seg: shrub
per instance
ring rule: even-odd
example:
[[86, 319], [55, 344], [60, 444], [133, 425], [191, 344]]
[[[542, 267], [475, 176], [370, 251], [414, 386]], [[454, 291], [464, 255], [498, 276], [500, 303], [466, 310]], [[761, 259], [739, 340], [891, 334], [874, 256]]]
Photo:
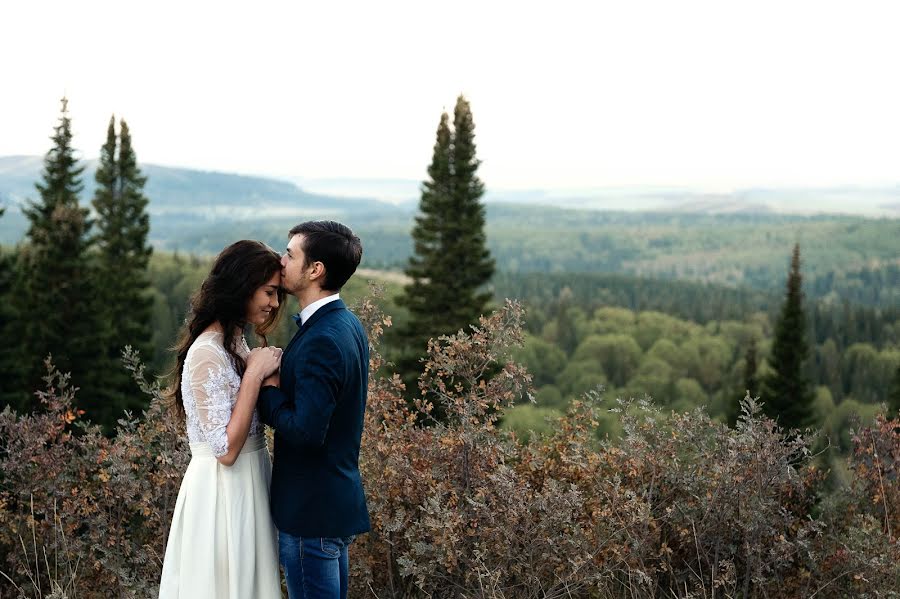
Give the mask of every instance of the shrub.
[[7, 409], [0, 416], [0, 556], [0, 568], [24, 588], [29, 574], [42, 567], [31, 567], [18, 539], [34, 537], [37, 553], [57, 556], [55, 570], [75, 571], [80, 597], [141, 597], [153, 595], [159, 576], [169, 524], [180, 482], [190, 457], [182, 429], [169, 415], [157, 391], [143, 380], [143, 371], [134, 352], [125, 357], [146, 391], [157, 396], [139, 420], [127, 414], [120, 422], [114, 440], [104, 437], [100, 428], [82, 421], [72, 402], [76, 389], [70, 385], [69, 376], [58, 372], [48, 360], [47, 390], [38, 393], [43, 410], [20, 416]]
[[[522, 341], [522, 307], [511, 301], [470, 331], [431, 341], [419, 383], [420, 399], [410, 405], [399, 377], [385, 375], [377, 344], [390, 322], [369, 299], [356, 309], [370, 333], [372, 365], [361, 462], [373, 529], [351, 545], [351, 596], [403, 597], [630, 597], [890, 597], [900, 588], [900, 482], [900, 424], [883, 418], [854, 434], [846, 487], [826, 496], [813, 436], [780, 429], [746, 396], [736, 428], [729, 428], [698, 409], [681, 415], [664, 412], [647, 400], [606, 402], [597, 390], [586, 393], [542, 435], [522, 437], [497, 425], [510, 407], [532, 395], [529, 372], [508, 357]], [[146, 383], [136, 355], [129, 353], [126, 361], [153, 401], [139, 419], [126, 414], [111, 440], [75, 412], [69, 378], [50, 367], [39, 413], [0, 412], [0, 568], [10, 579], [0, 579], [0, 595], [44, 596], [119, 597], [155, 597], [171, 514], [189, 454], [181, 425], [172, 419], [156, 388]], [[616, 422], [614, 440], [597, 437], [602, 422]]]

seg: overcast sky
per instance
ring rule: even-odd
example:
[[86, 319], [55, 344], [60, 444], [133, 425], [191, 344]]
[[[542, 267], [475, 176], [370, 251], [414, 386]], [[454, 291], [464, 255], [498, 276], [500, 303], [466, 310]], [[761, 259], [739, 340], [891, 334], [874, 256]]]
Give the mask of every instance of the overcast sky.
[[478, 1], [336, 2], [65, 1], [27, 0], [0, 3], [0, 155], [45, 153], [62, 97], [67, 93], [78, 147], [86, 158], [97, 156], [111, 112], [128, 120], [141, 162], [248, 173], [304, 176], [421, 179], [429, 162], [438, 118], [463, 92], [473, 105], [482, 179], [494, 188], [578, 188], [629, 185], [670, 185], [722, 190], [750, 186], [900, 183], [900, 10], [895, 2], [715, 1], [517, 2]]

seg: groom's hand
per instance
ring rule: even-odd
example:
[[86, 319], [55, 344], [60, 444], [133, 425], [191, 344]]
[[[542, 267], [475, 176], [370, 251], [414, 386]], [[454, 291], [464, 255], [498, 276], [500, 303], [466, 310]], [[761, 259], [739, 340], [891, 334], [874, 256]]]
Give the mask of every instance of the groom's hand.
[[280, 369], [271, 374], [262, 381], [262, 386], [271, 386], [280, 387]]

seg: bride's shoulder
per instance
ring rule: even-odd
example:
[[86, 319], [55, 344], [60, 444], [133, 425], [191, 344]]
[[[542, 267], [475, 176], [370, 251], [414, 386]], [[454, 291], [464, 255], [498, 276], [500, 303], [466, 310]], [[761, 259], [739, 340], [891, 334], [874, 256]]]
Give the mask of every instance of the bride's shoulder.
[[220, 357], [224, 352], [222, 333], [218, 331], [208, 329], [200, 334], [194, 341], [189, 348], [187, 353], [186, 360], [191, 361], [194, 359], [207, 359]]

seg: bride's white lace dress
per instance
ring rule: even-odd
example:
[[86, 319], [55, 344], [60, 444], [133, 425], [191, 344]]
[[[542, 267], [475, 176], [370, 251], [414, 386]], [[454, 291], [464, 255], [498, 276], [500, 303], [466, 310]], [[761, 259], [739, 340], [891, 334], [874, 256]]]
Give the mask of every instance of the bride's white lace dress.
[[[269, 485], [271, 477], [271, 464], [261, 425], [254, 414], [248, 438], [234, 464], [230, 467], [220, 464], [216, 458], [228, 452], [226, 430], [241, 382], [223, 346], [223, 334], [215, 332], [207, 332], [200, 335], [188, 351], [182, 375], [182, 392], [192, 457], [182, 482], [175, 508], [164, 559], [159, 595], [161, 599], [271, 599], [281, 599], [276, 533], [269, 511]], [[237, 352], [245, 357], [250, 351], [242, 337], [237, 346]]]

